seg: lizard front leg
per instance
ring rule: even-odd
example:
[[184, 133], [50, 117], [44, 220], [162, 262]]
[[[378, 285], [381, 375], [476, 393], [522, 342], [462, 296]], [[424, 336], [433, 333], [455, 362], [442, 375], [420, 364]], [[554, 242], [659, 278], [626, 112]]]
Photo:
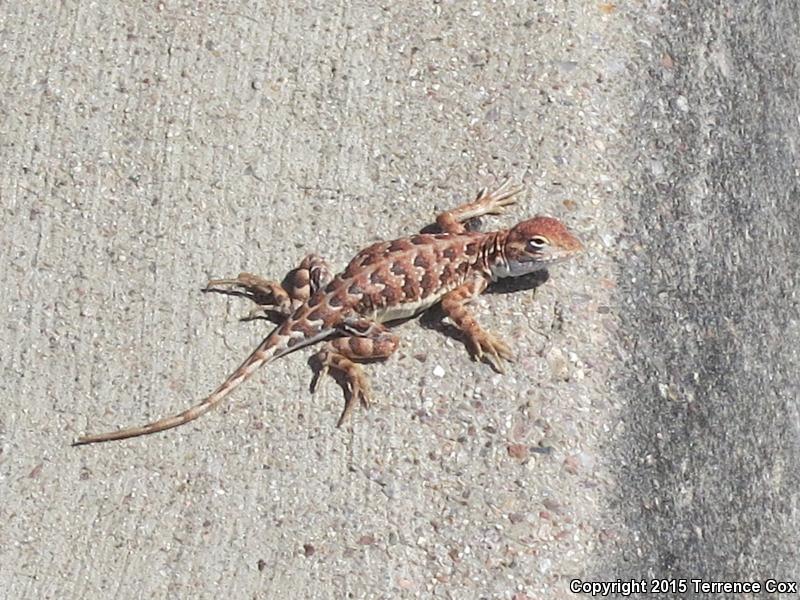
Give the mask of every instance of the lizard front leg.
[[517, 201], [512, 197], [522, 191], [523, 186], [510, 186], [510, 180], [506, 180], [500, 187], [489, 193], [486, 188], [481, 189], [474, 201], [438, 215], [435, 221], [444, 233], [463, 233], [467, 230], [464, 223], [470, 219], [489, 214], [494, 215], [502, 214], [507, 206]]
[[381, 324], [365, 319], [348, 319], [339, 327], [345, 336], [331, 340], [312, 359], [320, 365], [312, 383], [312, 392], [317, 390], [322, 379], [330, 370], [336, 371], [341, 377], [345, 396], [345, 407], [337, 423], [337, 428], [347, 420], [357, 402], [366, 408], [371, 404], [371, 395], [367, 379], [362, 369], [355, 361], [368, 361], [388, 358], [399, 346], [399, 339]]
[[485, 290], [488, 284], [487, 279], [477, 278], [467, 282], [445, 295], [441, 302], [442, 310], [463, 333], [467, 347], [474, 358], [486, 360], [497, 372], [504, 372], [500, 359], [512, 360], [513, 354], [507, 345], [492, 334], [482, 329], [475, 319], [466, 308], [466, 304]]
[[326, 285], [332, 277], [329, 267], [322, 257], [315, 254], [308, 254], [298, 267], [290, 272], [283, 284], [248, 273], [240, 273], [235, 279], [222, 279], [209, 281], [205, 289], [222, 286], [230, 286], [242, 289], [244, 295], [258, 305], [246, 318], [252, 318], [263, 312], [272, 312], [285, 319], [314, 293]]

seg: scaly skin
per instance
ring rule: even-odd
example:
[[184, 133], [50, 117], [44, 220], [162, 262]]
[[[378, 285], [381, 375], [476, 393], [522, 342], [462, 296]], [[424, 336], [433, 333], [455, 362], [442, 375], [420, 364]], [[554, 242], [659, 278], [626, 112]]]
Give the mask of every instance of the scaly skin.
[[466, 345], [475, 358], [484, 360], [498, 371], [502, 371], [502, 361], [511, 359], [511, 348], [481, 327], [465, 306], [498, 278], [521, 276], [566, 260], [582, 250], [582, 244], [557, 220], [547, 217], [533, 217], [510, 229], [484, 233], [469, 231], [464, 222], [479, 216], [502, 213], [522, 188], [509, 186], [507, 182], [491, 193], [482, 190], [473, 202], [439, 215], [435, 221], [443, 233], [419, 235], [373, 244], [356, 255], [343, 272], [332, 278], [325, 262], [317, 255], [308, 255], [293, 273], [287, 286], [242, 272], [237, 278], [209, 281], [208, 288], [223, 286], [238, 287], [264, 310], [283, 321], [216, 390], [200, 403], [179, 414], [141, 426], [77, 438], [75, 445], [123, 439], [158, 432], [185, 424], [214, 408], [234, 389], [261, 366], [303, 347], [327, 340], [315, 357], [319, 367], [312, 388], [331, 370], [340, 376], [344, 384], [346, 405], [337, 425], [345, 421], [357, 402], [368, 407], [370, 400], [368, 382], [358, 362], [386, 358], [396, 350], [400, 342], [384, 323], [413, 316], [437, 303], [464, 335]]

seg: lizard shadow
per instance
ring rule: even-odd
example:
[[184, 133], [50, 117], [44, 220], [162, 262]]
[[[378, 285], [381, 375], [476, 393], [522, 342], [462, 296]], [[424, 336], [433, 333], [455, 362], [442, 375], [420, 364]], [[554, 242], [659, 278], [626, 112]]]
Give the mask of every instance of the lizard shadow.
[[[523, 276], [499, 280], [489, 285], [484, 293], [491, 294], [507, 294], [529, 290], [534, 290], [546, 282], [549, 278], [549, 273], [545, 268]], [[444, 321], [445, 315], [439, 302], [418, 317], [417, 321], [423, 328], [436, 331], [464, 344], [465, 340], [463, 333], [452, 324]]]

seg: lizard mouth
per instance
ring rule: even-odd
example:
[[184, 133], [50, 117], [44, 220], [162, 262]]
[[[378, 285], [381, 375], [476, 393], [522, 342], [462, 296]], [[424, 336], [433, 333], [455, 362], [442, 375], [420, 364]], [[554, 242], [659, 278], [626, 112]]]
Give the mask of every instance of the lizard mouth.
[[563, 262], [570, 258], [575, 253], [571, 252], [560, 252], [562, 253], [552, 254], [545, 256], [525, 256], [518, 259], [519, 263], [527, 265], [534, 263], [538, 264], [540, 269], [551, 265]]

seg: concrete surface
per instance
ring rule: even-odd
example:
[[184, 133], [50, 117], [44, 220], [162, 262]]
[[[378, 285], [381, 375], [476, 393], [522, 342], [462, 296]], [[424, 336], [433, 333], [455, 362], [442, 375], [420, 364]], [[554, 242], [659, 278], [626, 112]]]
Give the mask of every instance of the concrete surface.
[[674, 11], [667, 30], [654, 29], [647, 70], [641, 76], [642, 102], [636, 129], [651, 133], [640, 138], [627, 230], [633, 237], [629, 257], [620, 261], [619, 321], [626, 373], [615, 386], [624, 406], [615, 436], [615, 483], [610, 504], [624, 517], [628, 532], [611, 564], [601, 572], [624, 577], [701, 578], [714, 581], [800, 581], [799, 541], [800, 457], [800, 334], [798, 280], [800, 269], [800, 181], [798, 177], [798, 60], [800, 56], [800, 12], [793, 2], [757, 2], [746, 10], [719, 8], [717, 2], [693, 3], [693, 11]]
[[[570, 598], [569, 581], [658, 577], [797, 578], [798, 342], [797, 80], [798, 18], [789, 2], [758, 2], [747, 10], [704, 3], [542, 1], [533, 3], [238, 3], [4, 3], [0, 9], [1, 280], [6, 296], [0, 359], [5, 402], [0, 417], [0, 592], [6, 598], [342, 598]], [[518, 359], [503, 377], [470, 360], [460, 343], [413, 321], [399, 328], [403, 350], [385, 364], [367, 367], [379, 404], [336, 431], [342, 393], [332, 383], [312, 397], [305, 355], [300, 352], [262, 370], [219, 410], [184, 428], [132, 441], [81, 448], [68, 446], [76, 434], [144, 422], [192, 405], [226, 376], [267, 332], [268, 323], [237, 321], [250, 307], [241, 299], [199, 293], [206, 279], [247, 270], [279, 278], [309, 251], [322, 251], [338, 267], [367, 242], [417, 231], [436, 213], [508, 174], [530, 188], [517, 210], [484, 226], [505, 225], [536, 211], [562, 217], [588, 243], [585, 257], [559, 269], [539, 289], [486, 295], [475, 306], [481, 323], [513, 343]]]

